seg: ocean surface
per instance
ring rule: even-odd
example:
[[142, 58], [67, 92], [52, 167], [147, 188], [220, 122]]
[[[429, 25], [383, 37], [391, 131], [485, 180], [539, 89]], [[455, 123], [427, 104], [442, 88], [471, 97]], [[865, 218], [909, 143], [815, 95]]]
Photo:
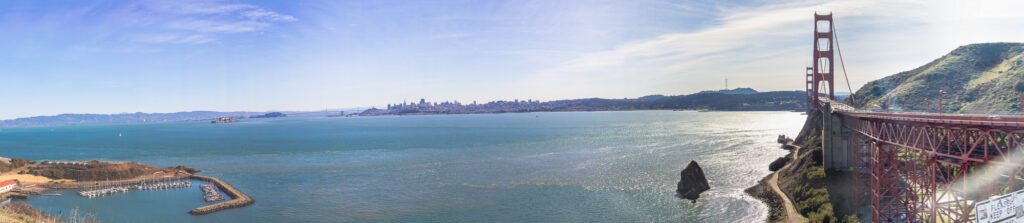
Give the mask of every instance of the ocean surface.
[[[42, 160], [88, 160], [135, 161], [160, 167], [187, 165], [203, 170], [202, 174], [221, 178], [256, 199], [255, 205], [201, 216], [190, 216], [186, 211], [204, 205], [197, 185], [189, 189], [158, 191], [136, 191], [98, 198], [82, 198], [69, 191], [57, 191], [65, 196], [32, 198], [26, 202], [46, 212], [66, 214], [76, 208], [104, 222], [595, 222], [762, 222], [768, 213], [765, 204], [741, 192], [768, 174], [767, 164], [786, 153], [775, 141], [778, 134], [797, 135], [805, 116], [792, 112], [732, 112], [630, 111], [401, 116], [340, 118], [316, 117], [294, 117], [271, 119], [247, 119], [232, 124], [212, 124], [201, 122], [20, 128], [0, 130], [0, 156]], [[674, 196], [679, 173], [691, 159], [699, 162], [713, 187], [695, 203]]]

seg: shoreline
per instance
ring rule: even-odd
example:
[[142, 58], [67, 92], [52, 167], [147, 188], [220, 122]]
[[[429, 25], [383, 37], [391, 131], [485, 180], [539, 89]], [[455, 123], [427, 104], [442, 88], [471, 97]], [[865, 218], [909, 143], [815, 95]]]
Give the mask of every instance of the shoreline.
[[470, 115], [493, 114], [515, 114], [538, 113], [559, 113], [582, 112], [619, 112], [642, 111], [663, 111], [686, 112], [709, 112], [713, 113], [726, 112], [803, 112], [802, 111], [788, 110], [760, 110], [756, 109], [748, 110], [720, 110], [702, 111], [698, 109], [629, 109], [625, 110], [560, 110], [538, 111], [519, 111], [497, 112], [476, 112], [454, 113], [415, 113], [391, 114], [357, 115], [359, 113], [346, 115], [347, 118], [362, 117], [378, 117], [401, 116], [418, 116], [441, 115]]
[[[802, 215], [796, 208], [796, 204], [784, 190], [780, 187], [780, 174], [785, 171], [790, 171], [797, 166], [803, 146], [797, 145], [796, 141], [787, 137], [780, 135], [778, 143], [780, 143], [779, 149], [784, 149], [789, 151], [784, 156], [778, 158], [790, 158], [782, 166], [762, 178], [754, 185], [744, 190], [745, 193], [763, 202], [768, 208], [769, 213], [766, 222], [776, 222], [805, 223], [810, 220]], [[802, 139], [801, 134], [806, 131], [806, 120], [805, 126], [798, 135], [796, 139]], [[767, 167], [771, 169], [774, 162]]]
[[[796, 209], [796, 205], [779, 186], [779, 174], [781, 171], [788, 170], [795, 168], [791, 160], [777, 170], [759, 180], [757, 184], [744, 191], [748, 194], [766, 203], [769, 207], [769, 215], [768, 222], [780, 222], [801, 223], [808, 222], [808, 219], [800, 214]], [[788, 143], [784, 146], [794, 146], [794, 149], [790, 150], [784, 157], [791, 157], [793, 161], [798, 159], [798, 155], [801, 147]]]
[[[807, 222], [807, 219], [794, 209], [791, 209], [795, 206], [785, 193], [778, 186], [778, 175], [781, 170], [792, 168], [793, 161], [786, 163], [783, 167], [763, 177], [754, 185], [744, 190], [744, 193], [753, 197], [761, 201], [767, 206], [768, 212], [768, 216], [765, 222]], [[798, 153], [797, 148], [788, 152], [784, 157], [796, 157]]]

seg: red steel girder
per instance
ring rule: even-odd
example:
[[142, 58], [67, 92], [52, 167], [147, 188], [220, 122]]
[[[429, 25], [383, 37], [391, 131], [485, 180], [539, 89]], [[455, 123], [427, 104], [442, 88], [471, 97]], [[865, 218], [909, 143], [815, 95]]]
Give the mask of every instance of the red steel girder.
[[[1002, 117], [998, 116], [985, 118], [969, 117], [969, 122], [952, 121], [941, 121], [919, 118], [883, 117], [879, 114], [864, 115], [860, 114], [852, 115], [842, 110], [839, 115], [849, 115], [851, 121], [847, 125], [864, 140], [871, 153], [855, 152], [860, 178], [867, 178], [871, 199], [873, 222], [968, 222], [974, 219], [972, 212], [975, 204], [992, 196], [1004, 194], [1024, 189], [1024, 155], [1022, 147], [1024, 140], [1024, 128], [1018, 126], [1022, 123], [1006, 123], [1016, 121], [1017, 117]], [[859, 171], [871, 170], [867, 177]], [[871, 162], [858, 162], [865, 159]]]

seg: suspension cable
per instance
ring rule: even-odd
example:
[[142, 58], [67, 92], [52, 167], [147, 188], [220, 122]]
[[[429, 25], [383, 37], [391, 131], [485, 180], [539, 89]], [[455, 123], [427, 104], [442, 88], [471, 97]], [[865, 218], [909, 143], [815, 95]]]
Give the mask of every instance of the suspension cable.
[[836, 44], [837, 54], [838, 52], [841, 64], [841, 65], [848, 88], [850, 92], [851, 103], [856, 104], [855, 95], [850, 84], [848, 76], [845, 67], [845, 63], [843, 60], [837, 32], [834, 27], [834, 22], [829, 24], [831, 25], [832, 31]]

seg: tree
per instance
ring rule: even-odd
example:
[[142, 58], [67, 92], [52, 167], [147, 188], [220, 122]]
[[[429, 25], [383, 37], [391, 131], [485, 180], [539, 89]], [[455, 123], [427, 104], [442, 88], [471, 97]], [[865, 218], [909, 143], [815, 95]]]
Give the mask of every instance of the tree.
[[882, 87], [877, 84], [873, 84], [871, 88], [871, 94], [875, 96], [878, 96], [882, 94]]
[[28, 161], [23, 159], [17, 158], [12, 158], [10, 161], [14, 168], [19, 168], [29, 163]]

